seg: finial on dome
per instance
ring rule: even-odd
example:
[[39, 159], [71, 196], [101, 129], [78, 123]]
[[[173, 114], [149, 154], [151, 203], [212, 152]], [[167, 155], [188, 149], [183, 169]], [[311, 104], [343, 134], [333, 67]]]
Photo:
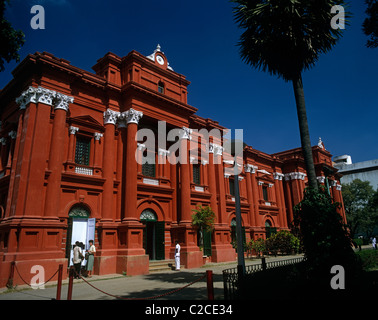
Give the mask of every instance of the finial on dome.
[[157, 44], [156, 51], [160, 51], [159, 52], [161, 51], [161, 47], [160, 44]]

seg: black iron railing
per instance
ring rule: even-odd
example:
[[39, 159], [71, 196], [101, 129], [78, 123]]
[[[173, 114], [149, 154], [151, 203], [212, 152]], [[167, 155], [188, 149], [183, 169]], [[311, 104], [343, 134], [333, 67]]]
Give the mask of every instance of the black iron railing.
[[[224, 297], [225, 300], [231, 300], [235, 299], [236, 295], [239, 285], [239, 276], [237, 268], [231, 268], [223, 270]], [[303, 261], [305, 257], [300, 257], [296, 258], [289, 259], [272, 261], [267, 263], [265, 259], [266, 258], [262, 258], [262, 263], [258, 264], [250, 265], [246, 266], [245, 275], [249, 275], [269, 269], [285, 266], [299, 263]]]

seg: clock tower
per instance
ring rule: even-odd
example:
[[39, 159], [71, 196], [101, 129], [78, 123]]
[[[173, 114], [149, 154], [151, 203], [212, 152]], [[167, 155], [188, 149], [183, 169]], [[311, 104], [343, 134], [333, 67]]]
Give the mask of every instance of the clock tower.
[[165, 55], [164, 54], [161, 50], [161, 46], [158, 44], [156, 48], [152, 54], [146, 57], [149, 59], [153, 61], [159, 66], [165, 69], [167, 69], [173, 71], [172, 67], [170, 67], [170, 66]]

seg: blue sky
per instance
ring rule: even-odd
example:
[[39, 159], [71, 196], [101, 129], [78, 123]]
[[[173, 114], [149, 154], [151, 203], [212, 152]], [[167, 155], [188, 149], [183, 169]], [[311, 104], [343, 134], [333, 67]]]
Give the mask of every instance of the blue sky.
[[[150, 55], [159, 43], [169, 62], [175, 71], [184, 75], [190, 80], [188, 103], [199, 109], [197, 115], [214, 119], [227, 128], [244, 130], [244, 140], [254, 148], [267, 153], [274, 153], [300, 146], [298, 122], [292, 85], [265, 73], [257, 71], [242, 62], [236, 45], [241, 33], [233, 19], [233, 4], [226, 0], [185, 1], [179, 0], [147, 0], [141, 1], [113, 0], [12, 0], [6, 15], [16, 29], [23, 29], [27, 40], [20, 52], [21, 60], [29, 53], [48, 51], [58, 57], [67, 59], [73, 65], [89, 71], [99, 58], [110, 51], [122, 57], [135, 50], [145, 55]], [[378, 159], [378, 50], [365, 48], [366, 37], [362, 32], [361, 26], [365, 16], [364, 0], [351, 0], [349, 9], [353, 14], [341, 40], [330, 53], [322, 56], [314, 68], [303, 74], [304, 87], [311, 139], [313, 146], [321, 136], [325, 146], [334, 156], [345, 154], [351, 155], [353, 162]], [[36, 4], [44, 5], [46, 18], [45, 30], [32, 30], [30, 8]], [[12, 62], [6, 65], [6, 70], [0, 74], [0, 88], [4, 87], [12, 77], [11, 72], [17, 64]]]

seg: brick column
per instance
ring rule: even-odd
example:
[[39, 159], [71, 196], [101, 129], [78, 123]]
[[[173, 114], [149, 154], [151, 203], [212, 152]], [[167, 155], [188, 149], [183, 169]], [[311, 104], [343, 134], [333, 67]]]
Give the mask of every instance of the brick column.
[[189, 150], [189, 144], [191, 129], [183, 127], [180, 133], [180, 179], [181, 185], [180, 189], [181, 207], [181, 216], [180, 223], [187, 224], [191, 224], [191, 214], [192, 216], [191, 207], [191, 190], [190, 186], [191, 180], [190, 173]]
[[[210, 204], [211, 207], [214, 213], [218, 213], [217, 197], [216, 176], [214, 161], [214, 148], [213, 144], [209, 144], [209, 155], [208, 176], [208, 180], [209, 192], [211, 193]], [[217, 221], [218, 219], [214, 220]]]
[[114, 163], [115, 149], [114, 142], [115, 130], [115, 126], [119, 113], [108, 108], [104, 113], [104, 127], [105, 125], [104, 144], [103, 169], [102, 173], [105, 180], [103, 188], [102, 201], [102, 213], [101, 222], [112, 222], [115, 216], [114, 213], [113, 199], [114, 177]]
[[124, 117], [127, 123], [127, 130], [126, 153], [126, 171], [125, 194], [125, 208], [124, 221], [139, 221], [139, 217], [137, 215], [137, 180], [138, 168], [136, 158], [137, 148], [136, 133], [137, 135], [138, 124], [143, 115], [143, 113], [130, 108], [130, 109], [122, 113], [120, 117]]
[[47, 180], [46, 198], [45, 207], [45, 216], [53, 217], [57, 217], [60, 206], [60, 189], [64, 149], [63, 151], [64, 141], [66, 136], [65, 126], [66, 128], [66, 116], [70, 103], [73, 103], [73, 97], [67, 96], [60, 93], [56, 93], [54, 108], [55, 112], [54, 117], [49, 157], [48, 168], [51, 172]]
[[247, 186], [247, 197], [249, 205], [250, 205], [249, 212], [251, 227], [255, 227], [256, 226], [256, 222], [255, 211], [256, 210], [254, 200], [253, 192], [252, 179], [251, 175], [252, 175], [253, 166], [250, 164], [246, 164], [245, 166], [245, 170]]

